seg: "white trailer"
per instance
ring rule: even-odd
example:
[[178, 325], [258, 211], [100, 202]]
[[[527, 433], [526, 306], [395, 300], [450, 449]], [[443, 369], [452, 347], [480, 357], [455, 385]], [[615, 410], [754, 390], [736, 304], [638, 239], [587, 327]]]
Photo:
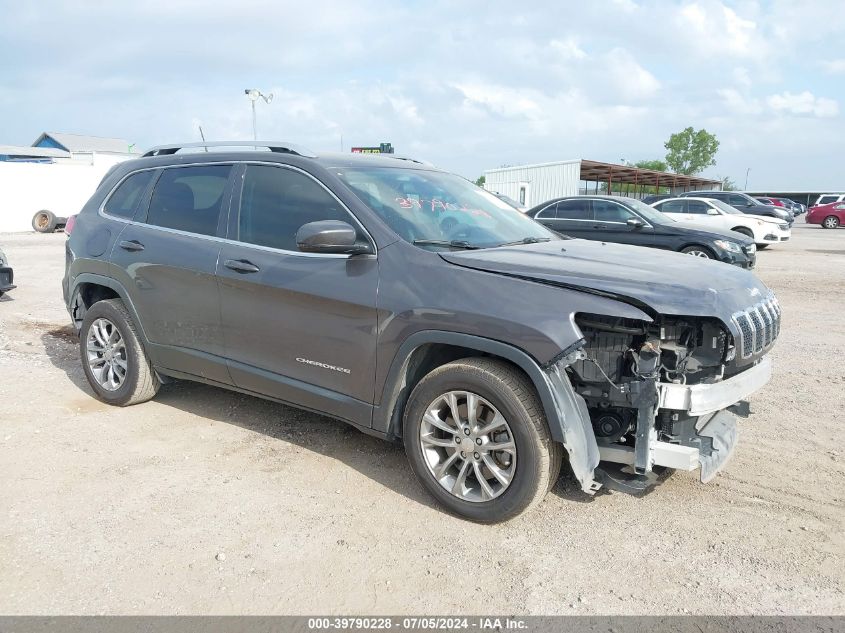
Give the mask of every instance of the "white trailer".
[[114, 165], [134, 156], [127, 154], [100, 154], [93, 152], [88, 154], [74, 153], [72, 157], [43, 163], [31, 162], [0, 161], [0, 232], [17, 232], [32, 231], [33, 218], [37, 212], [44, 210], [49, 211], [57, 217], [66, 217], [78, 213], [93, 193], [107, 171]]

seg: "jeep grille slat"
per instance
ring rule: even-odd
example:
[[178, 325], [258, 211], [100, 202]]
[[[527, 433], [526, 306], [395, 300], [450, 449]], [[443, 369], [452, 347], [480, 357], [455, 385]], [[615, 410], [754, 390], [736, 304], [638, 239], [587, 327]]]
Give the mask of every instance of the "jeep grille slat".
[[782, 312], [779, 304], [774, 296], [770, 296], [765, 300], [743, 311], [735, 313], [732, 318], [738, 329], [740, 334], [737, 341], [739, 358], [748, 358], [771, 347], [779, 335]]

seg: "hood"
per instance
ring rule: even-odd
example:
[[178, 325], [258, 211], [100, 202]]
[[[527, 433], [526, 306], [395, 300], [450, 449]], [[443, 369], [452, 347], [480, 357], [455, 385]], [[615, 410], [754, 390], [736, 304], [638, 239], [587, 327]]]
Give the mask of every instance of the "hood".
[[756, 215], [750, 214], [745, 214], [748, 218], [769, 223], [777, 224], [781, 224], [787, 221], [786, 220], [769, 216]]
[[692, 222], [677, 221], [671, 226], [681, 228], [686, 233], [704, 238], [715, 239], [725, 239], [749, 246], [755, 241], [742, 234], [727, 229], [723, 229], [716, 227], [705, 227], [700, 224]]
[[753, 273], [729, 264], [656, 249], [576, 239], [568, 239], [543, 243], [467, 251], [443, 252], [438, 254], [445, 260], [455, 265], [542, 282], [613, 297], [656, 314], [719, 318], [733, 330], [730, 316], [761, 301], [771, 292]]

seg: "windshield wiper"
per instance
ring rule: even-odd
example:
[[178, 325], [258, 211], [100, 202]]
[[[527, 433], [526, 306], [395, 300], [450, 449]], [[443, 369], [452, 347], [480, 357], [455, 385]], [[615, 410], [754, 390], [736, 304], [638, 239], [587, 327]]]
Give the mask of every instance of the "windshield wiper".
[[510, 242], [502, 243], [497, 246], [500, 247], [515, 245], [531, 244], [551, 241], [551, 238], [547, 237], [526, 237], [522, 239]]
[[474, 245], [467, 241], [463, 240], [444, 240], [422, 239], [418, 239], [411, 242], [415, 245], [428, 245], [445, 246], [460, 249], [472, 250], [481, 248], [480, 246]]

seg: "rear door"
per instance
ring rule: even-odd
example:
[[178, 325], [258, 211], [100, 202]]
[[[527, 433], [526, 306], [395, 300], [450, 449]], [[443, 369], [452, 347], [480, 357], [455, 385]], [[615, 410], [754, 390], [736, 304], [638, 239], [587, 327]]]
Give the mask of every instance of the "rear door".
[[225, 227], [231, 191], [232, 164], [203, 164], [163, 168], [158, 174], [153, 188], [135, 221], [126, 225], [112, 251], [111, 261], [113, 273], [126, 287], [151, 347], [149, 351], [158, 366], [224, 383], [230, 382], [224, 358], [216, 268], [221, 243], [220, 236]]
[[688, 201], [683, 199], [678, 199], [676, 200], [670, 200], [658, 203], [654, 207], [661, 212], [667, 215], [674, 220], [683, 221], [688, 221], [687, 205]]
[[562, 200], [557, 203], [555, 210], [555, 225], [546, 224], [555, 231], [574, 237], [589, 239], [598, 239], [592, 216], [591, 201], [585, 198], [573, 198]]
[[370, 426], [374, 387], [377, 317], [378, 259], [373, 255], [314, 254], [299, 252], [295, 240], [296, 231], [305, 223], [330, 219], [347, 221], [359, 230], [359, 239], [371, 241], [359, 223], [337, 198], [311, 174], [286, 165], [249, 164], [242, 167], [227, 240], [220, 253], [217, 272], [220, 283], [222, 321], [231, 377], [238, 387]]

